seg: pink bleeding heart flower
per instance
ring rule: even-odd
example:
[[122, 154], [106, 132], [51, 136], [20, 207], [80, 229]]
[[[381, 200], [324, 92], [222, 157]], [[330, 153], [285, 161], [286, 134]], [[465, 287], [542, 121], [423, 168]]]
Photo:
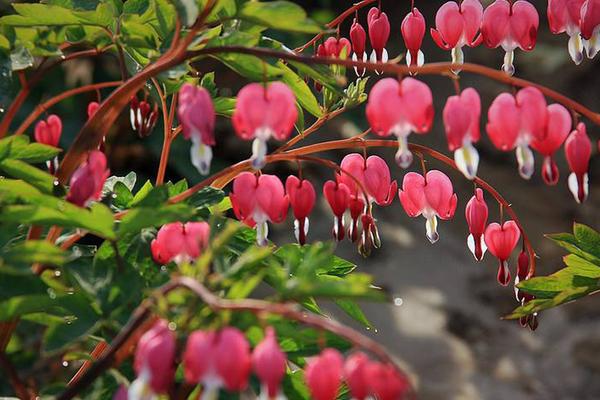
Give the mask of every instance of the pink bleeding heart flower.
[[258, 177], [252, 173], [248, 172], [243, 172], [235, 178], [233, 185], [233, 190], [230, 196], [232, 207], [237, 218], [246, 224], [251, 227], [255, 227], [257, 232], [257, 243], [260, 245], [267, 245], [268, 227], [267, 222], [278, 223], [282, 222], [286, 218], [289, 202], [289, 200], [285, 193], [283, 185], [278, 177], [273, 175], [263, 174]]
[[502, 151], [509, 151], [515, 149], [521, 177], [525, 179], [530, 179], [534, 171], [534, 157], [529, 145], [532, 141], [543, 139], [548, 119], [547, 104], [543, 94], [535, 87], [526, 87], [518, 92], [516, 96], [506, 93], [500, 94], [493, 102], [488, 111], [488, 117], [487, 132], [493, 144]]
[[576, 65], [579, 65], [583, 60], [583, 41], [582, 43], [580, 24], [582, 7], [586, 0], [548, 0], [547, 12], [550, 29], [555, 35], [565, 32], [569, 35], [568, 48], [569, 54]]
[[295, 219], [294, 227], [296, 239], [301, 245], [305, 244], [307, 235], [309, 228], [309, 221], [308, 217], [314, 207], [316, 199], [316, 192], [311, 182], [307, 180], [301, 180], [295, 176], [290, 175], [286, 181], [286, 191]]
[[[36, 142], [57, 148], [58, 146], [62, 132], [62, 120], [56, 115], [52, 113], [46, 120], [42, 120], [37, 123], [34, 130], [34, 137]], [[50, 173], [53, 174], [58, 170], [58, 157], [54, 157], [52, 160], [48, 160], [46, 164]]]
[[191, 333], [188, 337], [185, 349], [183, 355], [184, 377], [186, 382], [193, 384], [201, 383], [207, 387], [214, 388], [220, 387], [221, 383], [221, 379], [216, 374], [213, 363], [214, 358], [213, 353], [217, 338], [216, 332], [212, 331], [204, 331], [198, 330]]
[[313, 399], [318, 400], [335, 400], [341, 384], [343, 361], [342, 355], [335, 349], [328, 348], [324, 350], [320, 354], [309, 361], [305, 371], [305, 380]]
[[134, 367], [137, 377], [135, 381], [130, 385], [128, 393], [128, 398], [135, 399], [150, 398], [151, 394], [162, 394], [167, 393], [174, 379], [175, 367], [176, 338], [174, 333], [169, 329], [167, 321], [163, 320], [158, 320], [151, 329], [144, 333], [137, 345], [134, 357]]
[[182, 86], [179, 92], [177, 114], [182, 127], [183, 134], [185, 138], [192, 141], [191, 153], [191, 158], [192, 164], [196, 167], [200, 174], [205, 175], [209, 173], [212, 156], [212, 150], [211, 146], [215, 146], [214, 130], [216, 119], [215, 111], [212, 100], [208, 91], [204, 88], [187, 83]]
[[211, 332], [195, 331], [189, 336], [183, 356], [184, 370], [184, 376], [187, 382], [195, 384], [202, 383], [206, 392], [206, 398], [216, 395], [219, 388], [223, 387], [232, 392], [237, 392], [243, 390], [247, 387], [251, 366], [251, 357], [249, 344], [242, 332], [232, 327], [227, 327], [217, 332]]
[[530, 51], [534, 49], [536, 42], [539, 23], [539, 16], [534, 6], [527, 1], [523, 0], [514, 1], [514, 3], [507, 0], [496, 0], [484, 10], [481, 30], [484, 42], [488, 48], [493, 48], [502, 47], [506, 53], [502, 70], [509, 75], [513, 75], [515, 70], [513, 65], [514, 57], [514, 49], [519, 48], [525, 51]]
[[369, 382], [367, 374], [369, 359], [363, 352], [357, 352], [348, 357], [344, 364], [343, 373], [351, 395], [353, 399], [360, 400], [365, 400], [370, 393]]
[[101, 105], [97, 102], [93, 101], [89, 103], [87, 107], [87, 114], [89, 120], [96, 112], [100, 106]]
[[439, 239], [439, 235], [437, 231], [437, 218], [444, 220], [451, 219], [454, 215], [457, 204], [457, 196], [453, 191], [453, 187], [451, 182], [447, 175], [440, 171], [436, 170], [427, 171], [426, 177], [414, 172], [407, 173], [404, 177], [402, 188], [399, 192], [400, 201], [404, 209], [409, 216], [414, 218], [422, 215], [426, 220], [426, 235], [430, 242], [434, 243]]
[[568, 186], [575, 199], [579, 203], [583, 203], [587, 197], [589, 190], [589, 180], [588, 175], [589, 163], [591, 155], [591, 142], [586, 131], [586, 127], [583, 123], [579, 123], [576, 128], [565, 141], [565, 153], [568, 164], [572, 173], [570, 175], [568, 179]]
[[90, 152], [86, 162], [79, 166], [70, 179], [70, 185], [66, 200], [81, 207], [87, 207], [93, 201], [97, 201], [101, 199], [103, 186], [110, 173], [107, 167], [107, 161], [104, 153], [96, 150]]
[[481, 26], [483, 15], [483, 8], [479, 0], [464, 0], [459, 4], [454, 1], [449, 1], [443, 4], [436, 13], [436, 28], [430, 31], [432, 38], [439, 47], [445, 50], [451, 50], [452, 63], [457, 64], [464, 64], [464, 54], [462, 49], [465, 45], [471, 47], [476, 47], [482, 42], [483, 38], [479, 31]]
[[266, 87], [257, 83], [251, 83], [242, 88], [238, 95], [235, 110], [232, 117], [233, 125], [238, 136], [245, 140], [254, 139], [253, 146], [253, 153], [251, 159], [253, 168], [260, 169], [266, 164], [267, 143], [268, 139], [273, 136], [278, 140], [285, 140], [290, 136], [298, 115], [294, 94], [288, 86], [280, 82], [273, 82]]
[[367, 368], [367, 377], [371, 392], [377, 400], [399, 400], [405, 398], [409, 391], [410, 387], [408, 382], [405, 377], [398, 372], [392, 365], [375, 362], [370, 362]]
[[479, 161], [479, 155], [473, 144], [479, 140], [480, 136], [480, 129], [481, 103], [480, 97], [476, 90], [472, 88], [467, 88], [458, 95], [449, 97], [443, 111], [443, 118], [448, 144], [449, 150], [454, 152], [454, 159], [459, 170], [470, 180], [474, 179], [477, 173]]
[[388, 53], [385, 47], [390, 35], [390, 24], [387, 15], [378, 8], [373, 6], [368, 13], [368, 33], [371, 45], [373, 50], [370, 57], [370, 62], [388, 62]]
[[600, 0], [586, 0], [581, 9], [581, 18], [580, 23], [581, 35], [583, 39], [583, 44], [589, 59], [594, 58], [596, 54], [600, 51]]
[[[362, 25], [358, 22], [357, 18], [354, 18], [353, 23], [350, 29], [350, 38], [352, 46], [352, 61], [358, 61], [367, 62], [368, 60], [366, 50], [366, 32]], [[354, 67], [355, 72], [357, 76], [363, 76], [365, 72], [365, 68], [360, 68]]]
[[325, 40], [324, 45], [325, 52], [328, 57], [340, 58], [347, 59], [350, 55], [352, 46], [349, 40], [345, 38], [340, 38], [330, 37]]
[[425, 19], [419, 10], [415, 7], [404, 18], [401, 25], [401, 31], [403, 39], [407, 48], [406, 59], [407, 66], [422, 66], [424, 63], [424, 55], [421, 49], [422, 42], [425, 34], [426, 28]]
[[[286, 371], [287, 357], [278, 344], [274, 329], [271, 327], [266, 328], [266, 336], [255, 348], [252, 354], [252, 362], [254, 371], [263, 385], [261, 398], [276, 399], [280, 394], [280, 387]], [[268, 396], [263, 396], [265, 392]]]
[[504, 286], [508, 285], [511, 277], [508, 262], [511, 254], [518, 242], [520, 237], [520, 230], [518, 226], [514, 221], [510, 220], [505, 222], [501, 225], [497, 223], [491, 223], [486, 229], [484, 236], [485, 242], [489, 250], [495, 257], [499, 259], [499, 265], [497, 277], [498, 282]]
[[323, 187], [323, 194], [334, 214], [334, 219], [332, 233], [334, 238], [339, 241], [343, 240], [345, 235], [344, 216], [343, 218], [345, 212], [348, 208], [351, 195], [350, 190], [345, 184], [340, 184], [336, 181], [328, 180]]
[[403, 168], [407, 168], [412, 162], [413, 157], [408, 147], [407, 138], [413, 132], [420, 134], [427, 133], [431, 128], [433, 122], [434, 112], [432, 94], [430, 88], [425, 84], [413, 78], [405, 78], [400, 82], [392, 78], [384, 78], [376, 83], [371, 90], [366, 108], [366, 115], [373, 132], [379, 136], [385, 137], [392, 135], [396, 136], [398, 141], [398, 150], [396, 154], [396, 162]]
[[556, 185], [559, 179], [559, 170], [553, 158], [553, 154], [561, 147], [570, 132], [572, 124], [571, 116], [568, 110], [563, 106], [559, 104], [553, 104], [547, 107], [548, 119], [546, 126], [544, 137], [540, 139], [534, 138], [531, 143], [531, 147], [543, 155], [544, 157], [542, 168], [542, 177], [546, 184], [551, 185]]
[[[341, 172], [337, 174], [337, 182], [344, 185], [350, 190], [351, 198], [349, 205], [353, 222], [350, 228], [349, 236], [355, 242], [358, 234], [357, 226], [358, 218], [364, 213], [370, 214], [370, 205], [374, 203], [381, 206], [388, 206], [393, 201], [397, 188], [397, 181], [392, 181], [389, 168], [383, 159], [374, 155], [370, 156], [365, 160], [362, 154], [355, 153], [345, 156], [340, 165]], [[379, 236], [373, 218], [363, 220], [363, 239], [361, 246], [369, 245], [366, 241], [372, 238], [376, 248], [380, 245]]]
[[189, 222], [184, 224], [180, 222], [173, 222], [162, 226], [159, 230], [156, 237], [151, 243], [151, 250], [154, 260], [158, 263], [163, 265], [168, 263], [174, 261], [178, 264], [189, 262], [197, 259], [208, 244], [210, 233], [210, 227], [208, 223], [204, 222]]
[[62, 132], [62, 123], [61, 118], [54, 114], [51, 114], [46, 120], [42, 120], [37, 123], [34, 130], [34, 134], [35, 140], [39, 143], [54, 147], [58, 147], [58, 146]]
[[126, 386], [124, 385], [120, 385], [116, 392], [114, 394], [112, 398], [112, 400], [128, 400], [128, 390]]
[[219, 331], [216, 345], [213, 350], [214, 362], [216, 372], [223, 380], [224, 385], [227, 390], [234, 392], [242, 390], [247, 387], [251, 366], [251, 356], [249, 343], [241, 331], [235, 328], [227, 327]]
[[140, 138], [144, 138], [150, 135], [158, 119], [158, 106], [157, 102], [152, 105], [146, 100], [139, 101], [136, 96], [133, 96], [130, 101], [130, 122], [133, 130], [136, 131]]
[[487, 249], [484, 240], [484, 235], [487, 223], [488, 215], [488, 208], [484, 198], [482, 189], [476, 187], [475, 193], [466, 205], [465, 211], [465, 215], [470, 233], [467, 239], [468, 247], [477, 261], [481, 261]]

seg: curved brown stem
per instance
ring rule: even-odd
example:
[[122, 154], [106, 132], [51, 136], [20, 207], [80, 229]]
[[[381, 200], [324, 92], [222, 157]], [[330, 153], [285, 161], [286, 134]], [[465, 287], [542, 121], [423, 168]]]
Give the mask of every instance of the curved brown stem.
[[115, 338], [108, 350], [103, 353], [83, 374], [56, 399], [61, 400], [69, 400], [79, 394], [88, 386], [103, 372], [111, 366], [118, 351], [151, 314], [151, 309], [154, 298], [159, 298], [178, 288], [185, 288], [192, 292], [214, 311], [220, 311], [224, 310], [250, 312], [257, 315], [268, 314], [279, 315], [287, 319], [296, 321], [302, 324], [333, 333], [356, 346], [368, 351], [384, 362], [390, 364], [399, 372], [404, 375], [404, 371], [390, 356], [386, 349], [373, 340], [353, 329], [329, 318], [305, 311], [295, 304], [274, 303], [266, 301], [253, 299], [233, 300], [224, 299], [215, 295], [199, 282], [189, 277], [176, 277], [158, 290], [153, 297], [147, 299], [134, 311], [130, 320]]

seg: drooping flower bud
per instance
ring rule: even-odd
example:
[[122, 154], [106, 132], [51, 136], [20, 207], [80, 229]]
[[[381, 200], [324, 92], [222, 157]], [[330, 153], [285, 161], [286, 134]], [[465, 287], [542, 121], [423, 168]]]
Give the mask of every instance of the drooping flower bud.
[[405, 17], [401, 25], [401, 30], [404, 41], [407, 48], [406, 59], [407, 66], [422, 66], [424, 63], [424, 55], [421, 49], [422, 42], [425, 34], [426, 26], [424, 17], [419, 10], [415, 6]]
[[369, 358], [362, 352], [357, 352], [348, 357], [345, 361], [343, 371], [345, 380], [347, 384], [353, 399], [358, 400], [365, 400], [370, 393], [369, 387], [370, 383], [368, 379], [367, 370], [369, 362]]
[[87, 207], [93, 201], [98, 201], [102, 196], [102, 191], [104, 183], [108, 177], [110, 172], [107, 166], [107, 162], [105, 154], [95, 149], [89, 153], [87, 161], [82, 164], [78, 168], [73, 174], [70, 180], [70, 185], [66, 200], [81, 207]]
[[583, 60], [583, 52], [584, 48], [581, 33], [580, 24], [582, 7], [586, 0], [548, 0], [547, 12], [550, 29], [554, 34], [567, 33], [569, 37], [568, 46], [569, 53], [574, 63], [578, 66]]
[[433, 122], [434, 111], [432, 94], [430, 88], [425, 84], [412, 78], [406, 78], [401, 81], [391, 78], [384, 78], [376, 83], [371, 90], [366, 108], [366, 115], [373, 132], [379, 136], [386, 137], [392, 135], [396, 136], [398, 141], [398, 150], [396, 154], [396, 162], [403, 168], [407, 168], [412, 162], [412, 154], [408, 148], [407, 137], [413, 132], [423, 134], [429, 131]]
[[189, 222], [184, 224], [180, 222], [174, 222], [162, 226], [158, 232], [157, 236], [151, 243], [151, 249], [154, 260], [160, 264], [166, 264], [174, 260], [178, 264], [190, 262], [198, 258], [201, 254], [202, 250], [206, 248], [208, 244], [210, 233], [210, 227], [208, 223], [204, 222]]
[[133, 399], [145, 399], [150, 393], [157, 394], [162, 394], [167, 392], [173, 381], [175, 371], [174, 366], [176, 346], [176, 341], [174, 333], [169, 330], [167, 321], [163, 320], [159, 320], [155, 325], [142, 336], [137, 345], [134, 360], [134, 369], [137, 375], [137, 379], [131, 384], [128, 393], [128, 398]]
[[233, 186], [233, 190], [230, 195], [233, 210], [238, 219], [251, 227], [256, 227], [257, 235], [257, 241], [259, 245], [267, 245], [268, 227], [267, 222], [280, 223], [286, 218], [289, 202], [289, 200], [285, 193], [283, 185], [277, 176], [265, 174], [258, 177], [249, 172], [243, 172], [234, 179]]
[[291, 174], [286, 181], [286, 193], [289, 199], [289, 203], [292, 209], [295, 218], [294, 227], [295, 235], [296, 239], [301, 245], [305, 244], [309, 228], [309, 221], [308, 217], [314, 207], [316, 199], [316, 193], [311, 182], [307, 180], [301, 180]]
[[[352, 46], [353, 53], [352, 54], [352, 61], [358, 61], [367, 62], [366, 43], [366, 34], [365, 30], [355, 17], [353, 23], [350, 29], [350, 38]], [[355, 72], [357, 76], [363, 76], [365, 72], [365, 68], [360, 68], [354, 67]]]
[[186, 139], [191, 139], [192, 143], [191, 152], [191, 158], [192, 164], [196, 167], [200, 174], [205, 175], [209, 174], [212, 157], [212, 150], [211, 146], [215, 146], [214, 129], [216, 116], [212, 100], [208, 91], [204, 88], [187, 83], [182, 86], [179, 92], [177, 115], [182, 127], [183, 134]]
[[288, 86], [280, 82], [273, 82], [266, 87], [257, 83], [251, 83], [242, 88], [238, 94], [235, 110], [232, 117], [233, 125], [238, 136], [243, 139], [248, 140], [254, 139], [253, 146], [253, 153], [251, 159], [253, 168], [260, 169], [265, 165], [268, 139], [274, 137], [278, 140], [286, 140], [291, 134], [298, 115], [294, 94]]
[[[56, 115], [52, 113], [46, 120], [42, 120], [37, 123], [34, 130], [34, 137], [36, 142], [57, 148], [58, 146], [62, 132], [62, 120]], [[46, 162], [50, 174], [54, 174], [58, 168], [58, 157], [54, 157], [53, 159]]]
[[351, 220], [352, 221], [348, 229], [348, 237], [353, 243], [357, 241], [360, 233], [359, 226], [359, 219], [365, 211], [365, 202], [361, 199], [363, 198], [356, 195], [351, 195], [348, 208], [350, 212]]
[[88, 119], [90, 119], [96, 112], [100, 106], [101, 105], [97, 102], [93, 101], [89, 103], [87, 107], [87, 111]]
[[513, 65], [514, 55], [514, 49], [519, 48], [525, 51], [530, 51], [534, 49], [536, 42], [539, 23], [539, 16], [534, 6], [526, 0], [519, 0], [514, 2], [506, 0], [496, 0], [484, 10], [481, 30], [484, 42], [488, 48], [493, 48], [502, 47], [506, 53], [504, 58], [503, 71], [509, 75], [513, 75], [515, 70]]
[[[341, 172], [337, 174], [337, 179], [339, 183], [344, 184], [349, 188], [352, 195], [358, 197], [362, 197], [365, 203], [374, 203], [381, 206], [389, 206], [394, 199], [397, 188], [397, 182], [391, 180], [391, 174], [389, 168], [386, 163], [381, 157], [375, 155], [369, 156], [366, 160], [361, 154], [353, 153], [345, 156], [340, 165]], [[363, 188], [366, 193], [362, 192]]]
[[510, 220], [505, 222], [501, 225], [497, 223], [490, 224], [486, 229], [484, 236], [486, 245], [492, 254], [499, 259], [499, 265], [497, 277], [498, 282], [504, 286], [508, 285], [511, 277], [508, 264], [508, 260], [511, 254], [519, 240], [520, 236], [520, 231], [517, 225], [514, 221]]
[[482, 42], [483, 38], [479, 32], [481, 25], [483, 14], [483, 8], [479, 0], [464, 0], [458, 3], [454, 1], [449, 1], [443, 4], [436, 13], [436, 29], [431, 28], [431, 35], [436, 44], [441, 48], [447, 50], [451, 50], [452, 59], [452, 63], [459, 64], [464, 64], [464, 55], [462, 49], [465, 45], [471, 47], [476, 47]]
[[519, 254], [518, 258], [517, 267], [517, 272], [514, 283], [515, 287], [515, 294], [516, 300], [520, 302], [524, 299], [524, 294], [516, 287], [519, 283], [527, 279], [529, 274], [529, 254], [523, 249]]
[[378, 8], [373, 6], [368, 13], [368, 33], [371, 45], [373, 49], [370, 58], [370, 62], [388, 62], [388, 53], [385, 47], [389, 38], [390, 32], [390, 24], [387, 15]]
[[335, 400], [341, 384], [343, 361], [342, 355], [335, 349], [328, 348], [322, 351], [320, 355], [315, 357], [309, 361], [305, 371], [305, 380], [313, 399], [318, 400]]
[[559, 104], [553, 104], [547, 107], [548, 120], [546, 126], [543, 138], [532, 138], [531, 147], [541, 153], [544, 157], [542, 168], [542, 177], [546, 184], [551, 185], [556, 185], [559, 179], [559, 170], [553, 158], [553, 154], [560, 148], [571, 130], [572, 122], [571, 115], [565, 107]]
[[451, 182], [447, 175], [440, 171], [436, 170], [430, 170], [425, 177], [415, 172], [408, 172], [404, 177], [402, 188], [399, 192], [400, 201], [406, 213], [411, 217], [417, 217], [421, 215], [426, 219], [426, 235], [430, 242], [434, 243], [439, 239], [439, 235], [437, 231], [437, 218], [444, 220], [451, 219], [454, 215], [457, 204], [457, 196], [453, 191], [453, 187]]
[[259, 378], [263, 386], [262, 392], [267, 394], [268, 399], [273, 399], [277, 397], [280, 391], [280, 386], [286, 371], [287, 357], [278, 344], [274, 329], [271, 327], [266, 328], [266, 336], [255, 348], [252, 354], [252, 361], [254, 372]]
[[467, 239], [468, 247], [477, 261], [481, 261], [487, 249], [484, 240], [484, 235], [487, 223], [488, 215], [488, 208], [485, 202], [482, 189], [476, 187], [474, 196], [468, 202], [465, 209], [465, 214], [469, 229], [470, 234]]
[[579, 203], [583, 203], [587, 197], [589, 189], [588, 186], [588, 171], [591, 154], [591, 142], [586, 131], [586, 127], [583, 123], [579, 123], [576, 128], [565, 141], [565, 153], [567, 161], [572, 172], [568, 179], [569, 188], [575, 199]]
[[157, 121], [158, 115], [158, 106], [157, 102], [152, 105], [146, 100], [139, 101], [136, 96], [133, 96], [130, 101], [130, 122], [133, 130], [136, 131], [140, 138], [144, 138], [150, 135]]
[[443, 117], [449, 150], [454, 152], [454, 158], [458, 169], [469, 179], [474, 179], [477, 173], [479, 161], [479, 155], [473, 144], [479, 140], [480, 136], [480, 127], [481, 103], [479, 95], [475, 89], [471, 88], [467, 88], [458, 95], [449, 97], [443, 111]]
[[323, 193], [334, 214], [334, 224], [332, 232], [335, 239], [339, 241], [343, 240], [345, 235], [344, 217], [343, 216], [349, 205], [350, 197], [350, 189], [344, 184], [340, 184], [336, 181], [328, 180], [323, 187]]
[[530, 179], [534, 171], [534, 158], [533, 153], [529, 147], [530, 143], [535, 140], [543, 140], [548, 120], [547, 103], [542, 93], [535, 87], [526, 87], [518, 92], [516, 96], [506, 93], [500, 94], [493, 102], [488, 111], [488, 117], [487, 132], [493, 144], [502, 151], [509, 151], [515, 148], [518, 163], [520, 176], [525, 179]]

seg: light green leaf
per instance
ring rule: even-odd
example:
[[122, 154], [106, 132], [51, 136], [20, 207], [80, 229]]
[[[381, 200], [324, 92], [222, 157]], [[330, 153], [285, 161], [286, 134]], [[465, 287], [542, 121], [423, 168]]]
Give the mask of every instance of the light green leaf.
[[236, 16], [254, 23], [279, 30], [308, 33], [317, 33], [321, 31], [321, 27], [313, 21], [307, 18], [306, 14], [302, 7], [294, 3], [286, 1], [277, 1], [263, 2], [254, 1], [243, 3]]

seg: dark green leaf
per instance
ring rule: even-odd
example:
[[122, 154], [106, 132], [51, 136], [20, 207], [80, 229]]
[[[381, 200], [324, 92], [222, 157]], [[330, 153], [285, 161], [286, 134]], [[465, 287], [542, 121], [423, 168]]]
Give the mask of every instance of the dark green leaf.
[[130, 210], [120, 222], [118, 230], [119, 237], [129, 233], [136, 233], [140, 231], [144, 228], [160, 226], [167, 223], [177, 221], [188, 221], [194, 214], [194, 209], [185, 204], [174, 204], [170, 205], [164, 205], [157, 207], [137, 207]]

